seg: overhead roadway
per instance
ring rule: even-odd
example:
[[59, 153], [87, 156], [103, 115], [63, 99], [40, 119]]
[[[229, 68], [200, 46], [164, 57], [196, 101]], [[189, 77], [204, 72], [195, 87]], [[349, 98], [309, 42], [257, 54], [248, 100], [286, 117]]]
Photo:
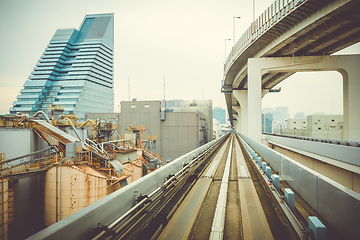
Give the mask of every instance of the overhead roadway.
[[[222, 92], [224, 92], [231, 125], [236, 119], [233, 115], [233, 106], [239, 106], [239, 103], [232, 93], [233, 90], [247, 90], [247, 64], [248, 58], [279, 57], [330, 55], [356, 43], [360, 41], [360, 1], [356, 0], [292, 0], [282, 1], [276, 0], [257, 20], [253, 22], [246, 32], [241, 37], [233, 48], [224, 65], [224, 81]], [[262, 88], [265, 94], [270, 91], [279, 83], [296, 72], [288, 71], [281, 72], [277, 71], [264, 74], [262, 77]]]

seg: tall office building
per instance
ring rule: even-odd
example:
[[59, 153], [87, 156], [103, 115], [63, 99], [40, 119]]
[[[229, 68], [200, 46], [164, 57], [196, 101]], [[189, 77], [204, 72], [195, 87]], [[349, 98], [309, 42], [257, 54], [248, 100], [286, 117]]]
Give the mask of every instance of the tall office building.
[[214, 118], [219, 121], [219, 124], [226, 124], [226, 110], [221, 107], [214, 107], [213, 112], [213, 118]]
[[13, 105], [10, 109], [10, 113], [20, 112], [32, 115], [37, 111], [42, 111], [47, 112], [54, 106], [64, 109], [64, 114], [74, 113], [79, 119], [84, 119], [86, 112], [113, 112], [114, 97], [113, 80], [113, 62], [114, 40], [114, 13], [108, 14], [96, 14], [86, 15], [79, 29], [58, 29], [53, 36], [25, 84]]
[[262, 132], [265, 133], [272, 133], [273, 116], [271, 113], [262, 113]]

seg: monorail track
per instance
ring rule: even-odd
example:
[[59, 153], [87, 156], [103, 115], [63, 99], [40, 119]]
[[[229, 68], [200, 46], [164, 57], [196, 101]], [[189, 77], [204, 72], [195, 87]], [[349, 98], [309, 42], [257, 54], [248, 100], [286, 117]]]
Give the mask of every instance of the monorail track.
[[271, 194], [271, 186], [261, 178], [262, 173], [258, 171], [248, 152], [242, 144], [237, 135], [232, 134], [217, 145], [212, 147], [186, 165], [176, 174], [168, 177], [164, 185], [147, 196], [140, 197], [134, 207], [107, 227], [100, 227], [92, 234], [92, 239], [237, 239], [307, 239], [306, 235], [298, 232]]

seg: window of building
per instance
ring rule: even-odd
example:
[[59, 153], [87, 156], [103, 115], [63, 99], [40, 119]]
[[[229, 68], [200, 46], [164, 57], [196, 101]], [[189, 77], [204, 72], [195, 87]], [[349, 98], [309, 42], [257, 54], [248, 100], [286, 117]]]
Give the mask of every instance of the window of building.
[[145, 103], [144, 108], [150, 108], [150, 107], [147, 103], [146, 105]]
[[322, 120], [318, 119], [318, 123], [319, 122]]
[[336, 120], [332, 119], [331, 121], [334, 122]]
[[318, 127], [318, 130], [321, 130], [321, 127]]
[[296, 129], [296, 127], [293, 128]]
[[131, 105], [131, 108], [134, 109], [136, 108], [136, 105]]

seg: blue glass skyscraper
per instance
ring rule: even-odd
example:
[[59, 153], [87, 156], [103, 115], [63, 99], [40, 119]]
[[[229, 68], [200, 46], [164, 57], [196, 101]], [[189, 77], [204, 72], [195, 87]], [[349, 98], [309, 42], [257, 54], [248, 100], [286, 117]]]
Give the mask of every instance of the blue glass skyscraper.
[[213, 110], [213, 118], [214, 118], [219, 121], [219, 124], [226, 124], [226, 110], [220, 107], [215, 107]]
[[38, 111], [48, 112], [51, 107], [55, 106], [64, 108], [64, 114], [73, 113], [82, 120], [87, 112], [113, 112], [114, 97], [113, 80], [113, 62], [114, 40], [114, 13], [110, 14], [98, 14], [86, 15], [79, 29], [58, 29], [53, 36], [25, 84], [13, 105], [10, 109], [10, 113], [18, 112], [27, 113], [31, 115]]

